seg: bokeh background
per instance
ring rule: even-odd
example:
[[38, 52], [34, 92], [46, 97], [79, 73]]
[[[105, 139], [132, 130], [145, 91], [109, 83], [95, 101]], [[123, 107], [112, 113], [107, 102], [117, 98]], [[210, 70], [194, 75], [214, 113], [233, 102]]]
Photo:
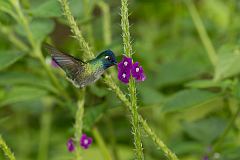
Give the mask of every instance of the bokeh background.
[[[129, 8], [130, 16], [132, 43], [134, 47], [134, 61], [139, 61], [144, 68], [147, 78], [145, 82], [137, 84], [139, 111], [158, 135], [178, 156], [182, 160], [199, 160], [203, 159], [234, 160], [240, 160], [240, 123], [239, 110], [240, 86], [239, 82], [240, 62], [239, 40], [240, 32], [240, 0], [194, 0], [190, 1], [178, 0], [130, 0]], [[67, 160], [74, 159], [72, 153], [67, 152], [66, 143], [68, 138], [74, 136], [74, 118], [77, 107], [78, 89], [74, 88], [65, 78], [63, 73], [60, 69], [52, 67], [50, 63], [50, 57], [42, 47], [42, 43], [50, 43], [60, 50], [82, 58], [82, 51], [71, 33], [67, 22], [62, 13], [61, 6], [57, 0], [20, 0], [21, 7], [25, 17], [27, 16], [36, 51], [32, 49], [28, 36], [23, 27], [14, 17], [16, 11], [7, 0], [0, 0], [0, 133], [16, 156], [17, 160]], [[91, 136], [93, 129], [98, 129], [106, 144], [114, 160], [129, 160], [134, 158], [133, 141], [128, 113], [117, 98], [102, 82], [98, 82], [86, 88], [84, 124], [84, 132]], [[87, 40], [96, 54], [106, 49], [111, 49], [120, 57], [123, 53], [120, 20], [120, 0], [69, 0], [71, 10]], [[156, 147], [148, 136], [143, 134], [144, 153], [147, 160], [166, 159], [160, 148]], [[93, 144], [89, 149], [84, 151], [84, 160], [99, 160], [104, 159], [98, 145], [93, 139]], [[52, 83], [49, 76], [43, 66], [43, 62], [56, 77], [63, 88], [65, 93], [59, 91]], [[111, 68], [110, 71], [118, 84], [127, 94], [127, 86], [118, 81], [116, 68]], [[65, 94], [71, 95], [69, 99], [63, 99]], [[110, 16], [110, 27], [106, 27], [107, 23]], [[1, 150], [0, 159], [5, 159]], [[41, 60], [37, 54], [43, 55]]]

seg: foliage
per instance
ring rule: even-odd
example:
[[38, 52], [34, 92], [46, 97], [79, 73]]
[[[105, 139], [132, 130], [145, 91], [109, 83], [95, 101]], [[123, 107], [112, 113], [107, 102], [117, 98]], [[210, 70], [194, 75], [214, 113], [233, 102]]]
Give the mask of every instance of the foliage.
[[[48, 159], [53, 160], [74, 159], [76, 155], [67, 151], [66, 144], [70, 137], [80, 137], [82, 127], [84, 132], [93, 137], [93, 145], [87, 150], [81, 150], [80, 154], [83, 159], [133, 159], [135, 151], [133, 143], [137, 142], [136, 146], [139, 150], [142, 142], [144, 158], [148, 160], [161, 159], [174, 159], [175, 155], [182, 160], [198, 160], [207, 156], [211, 159], [228, 160], [240, 160], [240, 129], [239, 106], [240, 90], [239, 75], [240, 71], [239, 60], [239, 31], [240, 25], [239, 4], [237, 0], [226, 1], [222, 0], [205, 0], [197, 1], [189, 0], [155, 1], [129, 1], [128, 12], [122, 12], [124, 20], [122, 25], [125, 35], [121, 31], [120, 13], [121, 1], [69, 0], [69, 14], [73, 15], [72, 19], [66, 15], [68, 8], [64, 8], [58, 0], [1, 0], [0, 6], [0, 127], [1, 141], [4, 145], [0, 151], [0, 159], [5, 159], [9, 157], [21, 160], [30, 160], [34, 159], [43, 160]], [[49, 62], [50, 57], [41, 46], [45, 43], [51, 43], [61, 50], [83, 59], [89, 59], [103, 50], [110, 48], [119, 56], [123, 54], [132, 55], [134, 61], [139, 61], [143, 67], [147, 77], [146, 81], [138, 83], [131, 82], [129, 87], [131, 95], [128, 94], [127, 86], [117, 81], [116, 68], [111, 68], [105, 76], [99, 81], [83, 90], [77, 89], [68, 82], [60, 69], [52, 67]], [[130, 28], [124, 28], [129, 18]], [[125, 38], [123, 47], [121, 34]], [[128, 38], [128, 30], [132, 34]], [[125, 105], [130, 112], [126, 112]], [[136, 137], [135, 141], [131, 131]], [[129, 114], [131, 120], [129, 124]]]

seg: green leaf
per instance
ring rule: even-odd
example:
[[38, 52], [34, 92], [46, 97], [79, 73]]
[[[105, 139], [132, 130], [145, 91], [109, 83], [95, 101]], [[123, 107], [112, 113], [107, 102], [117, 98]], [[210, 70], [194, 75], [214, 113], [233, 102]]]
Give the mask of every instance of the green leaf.
[[214, 0], [206, 0], [208, 1], [203, 1], [203, 11], [204, 17], [206, 17], [210, 19], [210, 21], [214, 22], [217, 28], [222, 29], [227, 29], [228, 25], [229, 25], [231, 13], [230, 11], [231, 7], [228, 7], [224, 1]]
[[38, 87], [44, 89], [45, 89], [54, 93], [57, 93], [57, 91], [48, 80], [42, 78], [38, 76], [38, 77], [30, 73], [24, 72], [17, 71], [19, 72], [14, 71], [16, 72], [4, 72], [0, 74], [0, 85], [5, 86], [23, 85], [26, 85]]
[[62, 12], [60, 4], [58, 0], [51, 0], [47, 1], [43, 3], [37, 7], [31, 9], [30, 12], [34, 17], [47, 18], [54, 17], [58, 17], [62, 16]]
[[226, 83], [228, 82], [219, 82], [211, 80], [195, 80], [190, 82], [185, 85], [186, 87], [197, 88], [206, 88], [217, 87], [221, 87]]
[[5, 69], [13, 64], [23, 57], [26, 54], [18, 51], [12, 51], [6, 50], [8, 51], [1, 50], [0, 53], [0, 71], [4, 69]]
[[205, 119], [199, 120], [201, 121], [191, 122], [193, 123], [187, 122], [183, 123], [183, 128], [188, 135], [194, 139], [204, 144], [209, 144], [215, 140], [221, 134], [225, 128], [226, 124], [226, 121], [222, 119], [215, 117], [210, 117], [212, 118]]
[[7, 10], [5, 9], [9, 10], [12, 10], [11, 4], [6, 0], [7, 1], [0, 1], [0, 10]]
[[89, 86], [90, 90], [91, 93], [99, 97], [104, 97], [107, 93], [107, 91], [105, 89], [101, 88], [95, 84]]
[[227, 147], [220, 153], [222, 153], [221, 156], [222, 154], [222, 159], [225, 160], [239, 160], [240, 158], [240, 152], [239, 154], [240, 147], [238, 146], [234, 147], [230, 146], [232, 147]]
[[175, 152], [175, 153], [180, 155], [185, 154], [192, 153], [190, 154], [195, 153], [201, 153], [204, 147], [202, 144], [195, 142], [188, 141], [186, 142], [182, 141], [184, 142], [178, 143], [176, 144], [175, 142], [173, 148]]
[[158, 87], [162, 87], [175, 84], [178, 84], [191, 79], [200, 75], [206, 71], [206, 66], [203, 66], [201, 62], [196, 62], [192, 60], [178, 60], [176, 61], [172, 61], [168, 63], [163, 64], [160, 66], [159, 67], [158, 71], [157, 76], [154, 82]]
[[[17, 17], [13, 10], [12, 6], [11, 5], [8, 1], [2, 1], [4, 0], [0, 1], [0, 17], [1, 17], [4, 12], [12, 16], [12, 18], [16, 18]], [[1, 13], [2, 11], [3, 13]], [[6, 19], [5, 21], [7, 21]]]
[[164, 98], [162, 94], [159, 93], [156, 89], [149, 86], [144, 85], [140, 85], [139, 88], [139, 90], [141, 98], [141, 102], [146, 105], [158, 104], [162, 102], [163, 102], [163, 98]]
[[[33, 8], [29, 11], [34, 17], [43, 18], [60, 17], [64, 14], [62, 14], [62, 9], [59, 1], [57, 0], [49, 0], [40, 4]], [[84, 17], [83, 17], [84, 9], [86, 9], [86, 7], [83, 7], [83, 0], [69, 0], [69, 6], [72, 13], [74, 17], [79, 17], [86, 18]], [[95, 4], [95, 0], [89, 0], [87, 5], [87, 9], [91, 10], [89, 11], [93, 10], [94, 4]]]
[[9, 89], [7, 88], [5, 91], [6, 93], [4, 98], [3, 101], [0, 102], [0, 106], [3, 106], [19, 102], [32, 100], [34, 99], [38, 99], [46, 95], [47, 93], [47, 91], [42, 89], [26, 86], [15, 86]]
[[1, 117], [0, 120], [0, 124], [6, 124], [6, 122], [12, 117], [8, 116], [4, 116], [6, 117]]
[[[30, 22], [30, 29], [33, 35], [33, 40], [38, 44], [39, 44], [45, 39], [47, 35], [53, 31], [54, 27], [54, 22], [52, 20], [48, 19], [34, 19], [34, 20]], [[26, 38], [26, 34], [27, 34], [22, 27], [23, 26], [17, 26], [16, 29], [17, 33], [22, 36], [25, 36]]]
[[100, 104], [102, 105], [95, 106], [88, 109], [87, 109], [83, 119], [84, 123], [83, 125], [83, 129], [87, 131], [90, 131], [93, 125], [100, 119], [103, 114], [104, 111], [106, 110], [107, 106], [106, 104]]
[[34, 40], [39, 43], [41, 43], [47, 35], [53, 31], [54, 27], [54, 22], [52, 20], [42, 19], [36, 19], [38, 20], [33, 20], [30, 25], [31, 30], [33, 34]]
[[[16, 22], [13, 18], [12, 15], [11, 17], [9, 13], [1, 12], [0, 10], [0, 24], [3, 25], [8, 26], [16, 24]], [[3, 27], [2, 25], [1, 27]]]
[[194, 89], [190, 89], [188, 90], [184, 90], [177, 93], [168, 99], [165, 103], [162, 109], [162, 111], [166, 112], [181, 111], [185, 109], [186, 109], [199, 106], [210, 102], [221, 95], [207, 91]]
[[239, 74], [240, 70], [240, 52], [234, 52], [236, 53], [231, 53], [219, 54], [219, 59], [218, 63], [216, 67], [214, 78], [216, 80], [220, 80], [225, 78], [230, 77], [234, 75]]

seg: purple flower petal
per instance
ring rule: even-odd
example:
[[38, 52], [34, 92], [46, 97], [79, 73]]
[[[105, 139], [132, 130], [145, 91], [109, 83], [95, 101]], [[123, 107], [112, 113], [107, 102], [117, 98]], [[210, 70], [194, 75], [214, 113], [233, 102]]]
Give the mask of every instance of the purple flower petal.
[[124, 83], [126, 84], [129, 83], [130, 75], [130, 70], [118, 70], [118, 79]]
[[69, 152], [73, 152], [75, 149], [74, 143], [72, 139], [70, 138], [67, 143], [67, 147]]
[[132, 67], [131, 72], [133, 77], [138, 81], [143, 81], [147, 78], [146, 77], [144, 73], [144, 71], [141, 65], [140, 67], [138, 62], [135, 62]]
[[90, 137], [88, 137], [88, 144], [89, 146], [92, 142], [92, 138]]
[[89, 148], [89, 146], [90, 146], [92, 142], [92, 138], [91, 137], [87, 137], [87, 135], [85, 134], [83, 134], [80, 140], [80, 145], [85, 149]]
[[118, 63], [118, 66], [119, 70], [131, 70], [132, 66], [132, 58], [129, 58], [127, 57], [125, 55], [120, 63]]

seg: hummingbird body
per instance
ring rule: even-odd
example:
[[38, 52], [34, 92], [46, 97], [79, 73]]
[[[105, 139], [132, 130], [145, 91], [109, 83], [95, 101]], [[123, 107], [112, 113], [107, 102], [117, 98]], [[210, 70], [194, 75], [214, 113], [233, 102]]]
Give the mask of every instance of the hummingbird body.
[[77, 88], [81, 87], [81, 88], [93, 83], [99, 79], [106, 69], [112, 66], [117, 64], [116, 59], [114, 54], [111, 50], [107, 50], [101, 53], [95, 58], [89, 61], [85, 62], [84, 62], [79, 59], [67, 54], [63, 53], [62, 53], [53, 47], [48, 45], [45, 46], [45, 47], [51, 55], [54, 62], [58, 64], [65, 72], [68, 80], [72, 82]]

